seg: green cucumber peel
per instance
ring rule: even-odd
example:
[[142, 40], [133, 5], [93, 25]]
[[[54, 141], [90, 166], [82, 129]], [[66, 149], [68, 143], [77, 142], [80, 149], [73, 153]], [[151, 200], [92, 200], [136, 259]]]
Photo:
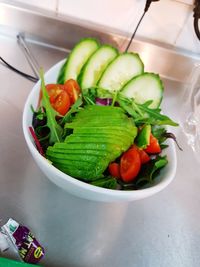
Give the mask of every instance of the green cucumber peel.
[[60, 84], [64, 84], [65, 82], [65, 69], [67, 65], [68, 62], [67, 59], [66, 60], [62, 66], [59, 72], [57, 79], [57, 83]]

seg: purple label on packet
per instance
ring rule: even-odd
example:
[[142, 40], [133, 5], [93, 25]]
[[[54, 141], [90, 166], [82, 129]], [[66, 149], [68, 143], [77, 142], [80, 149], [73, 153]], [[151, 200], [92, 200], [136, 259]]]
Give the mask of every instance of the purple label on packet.
[[34, 236], [27, 227], [19, 225], [19, 226], [15, 231], [13, 234], [14, 239], [15, 237], [17, 248], [18, 246], [19, 253], [22, 259], [26, 262], [31, 263], [35, 263], [39, 262], [44, 255], [44, 250]]
[[28, 263], [38, 263], [44, 255], [44, 248], [41, 246], [32, 233], [26, 226], [21, 225], [12, 219], [9, 219], [7, 223], [2, 227], [6, 232], [18, 250], [20, 256], [23, 260], [24, 261]]

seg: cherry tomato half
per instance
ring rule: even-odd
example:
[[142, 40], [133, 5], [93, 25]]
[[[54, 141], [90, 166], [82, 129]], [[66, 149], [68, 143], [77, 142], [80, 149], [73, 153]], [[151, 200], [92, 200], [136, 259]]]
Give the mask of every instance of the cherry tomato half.
[[[60, 114], [64, 116], [66, 114], [70, 107], [70, 100], [69, 96], [65, 90], [64, 89], [64, 85], [58, 84], [47, 84], [45, 86], [49, 96], [49, 100], [53, 108]], [[42, 92], [40, 95], [40, 102], [42, 98]]]
[[63, 90], [63, 86], [62, 85], [52, 84], [48, 84], [47, 86], [46, 84], [46, 89], [48, 93], [49, 97], [49, 100], [51, 104], [54, 104], [56, 100], [56, 99], [62, 91]]
[[130, 182], [134, 180], [138, 174], [140, 170], [141, 166], [141, 162], [139, 153], [135, 147], [131, 148], [123, 154], [120, 160], [120, 173], [121, 177], [124, 182]]
[[62, 90], [59, 91], [61, 92], [57, 95], [56, 96], [54, 95], [49, 99], [53, 98], [53, 102], [51, 102], [51, 100], [50, 101], [53, 108], [60, 114], [64, 116], [66, 114], [70, 107], [70, 100], [69, 96], [66, 91]]
[[144, 164], [150, 161], [150, 156], [142, 149], [138, 149], [139, 154], [140, 156], [141, 164]]
[[158, 141], [156, 137], [154, 137], [151, 133], [150, 138], [150, 144], [146, 147], [145, 152], [147, 152], [149, 154], [157, 154], [161, 152], [161, 148]]
[[133, 144], [131, 148], [133, 148], [137, 149], [138, 152], [140, 156], [141, 164], [144, 164], [150, 161], [150, 156], [146, 153], [148, 152], [146, 152], [142, 149], [140, 149], [137, 145]]
[[120, 165], [118, 163], [114, 162], [112, 163], [110, 163], [108, 167], [109, 172], [111, 176], [118, 178], [120, 178]]
[[70, 101], [71, 105], [75, 103], [79, 96], [81, 92], [80, 88], [78, 84], [75, 80], [71, 79], [70, 79], [66, 81], [64, 85], [64, 89], [68, 94], [70, 98]]
[[[53, 95], [56, 95], [56, 91], [58, 95], [58, 93], [59, 91], [57, 90], [63, 90], [64, 86], [65, 85], [57, 84], [48, 84], [46, 85], [45, 86], [47, 91], [50, 98], [50, 100], [49, 98], [50, 102], [51, 102], [55, 101], [52, 99], [54, 99]], [[40, 90], [39, 102], [39, 106], [42, 99], [42, 90]]]

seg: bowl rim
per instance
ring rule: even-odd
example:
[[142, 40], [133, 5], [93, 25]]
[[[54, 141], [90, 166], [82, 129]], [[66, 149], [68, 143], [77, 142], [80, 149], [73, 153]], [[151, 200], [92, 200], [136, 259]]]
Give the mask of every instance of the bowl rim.
[[[23, 111], [22, 123], [23, 133], [27, 144], [29, 149], [38, 160], [48, 168], [50, 168], [52, 172], [63, 180], [68, 182], [72, 185], [76, 186], [80, 189], [90, 191], [94, 193], [100, 194], [105, 196], [106, 195], [111, 197], [116, 200], [117, 198], [127, 200], [144, 198], [154, 194], [160, 191], [169, 185], [174, 178], [176, 173], [177, 163], [177, 159], [175, 145], [172, 140], [168, 140], [169, 144], [170, 153], [174, 157], [169, 161], [172, 162], [173, 160], [173, 164], [169, 168], [167, 176], [162, 179], [156, 184], [150, 187], [145, 188], [136, 190], [117, 190], [104, 188], [89, 184], [83, 181], [77, 179], [69, 175], [64, 173], [49, 163], [47, 159], [40, 154], [34, 144], [30, 134], [28, 130], [29, 125], [27, 123], [28, 115], [31, 110], [30, 108], [33, 97], [36, 92], [39, 91], [40, 83], [40, 79], [33, 87], [26, 100]], [[63, 64], [64, 60], [63, 59], [49, 69], [44, 76], [45, 80], [56, 68], [58, 72], [59, 67]], [[59, 186], [56, 182], [54, 183]], [[46, 174], [46, 176], [50, 179]]]

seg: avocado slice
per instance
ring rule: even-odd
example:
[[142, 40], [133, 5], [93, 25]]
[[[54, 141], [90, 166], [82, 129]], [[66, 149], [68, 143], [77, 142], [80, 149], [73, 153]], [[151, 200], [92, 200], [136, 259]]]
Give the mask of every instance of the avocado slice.
[[[91, 163], [95, 163], [96, 162], [98, 158], [102, 158], [102, 155], [93, 155], [85, 153], [76, 154], [70, 153], [57, 153], [57, 151], [53, 151], [55, 152], [48, 152], [48, 157], [54, 162], [62, 162], [64, 163], [66, 161], [79, 161]], [[104, 158], [110, 158], [109, 154], [107, 152], [107, 155], [104, 155]]]
[[139, 133], [136, 139], [136, 143], [139, 148], [144, 149], [148, 146], [150, 142], [151, 127], [152, 126], [148, 124], [144, 126], [143, 127]]
[[[59, 154], [63, 155], [61, 154], [72, 155], [78, 155], [83, 153], [83, 149], [65, 149], [65, 147], [59, 148], [55, 148], [55, 147], [53, 148], [49, 148], [48, 152], [47, 153], [48, 156], [50, 156], [54, 154]], [[84, 154], [91, 155], [93, 155], [105, 157], [109, 154], [111, 150], [110, 151], [108, 150], [104, 150], [86, 149], [85, 151], [84, 149]]]
[[91, 105], [82, 110], [80, 110], [71, 123], [66, 123], [65, 128], [73, 129], [73, 133], [67, 136], [64, 142], [56, 143], [52, 147], [48, 147], [46, 154], [47, 158], [52, 161], [53, 165], [57, 167], [64, 172], [72, 176], [85, 181], [90, 182], [102, 177], [104, 172], [108, 166], [110, 162], [114, 161], [117, 158], [132, 145], [137, 134], [137, 129], [133, 120], [128, 117], [120, 107], [102, 106]]
[[59, 148], [67, 151], [67, 150], [71, 151], [72, 150], [80, 150], [84, 151], [88, 149], [93, 150], [97, 150], [110, 151], [115, 150], [119, 148], [118, 145], [114, 144], [106, 143], [72, 143], [55, 143], [53, 147], [49, 147], [48, 150], [54, 148], [52, 149], [56, 148], [55, 149]]
[[83, 181], [88, 182], [93, 181], [91, 180], [96, 179], [102, 177], [101, 173], [96, 173], [93, 169], [92, 173], [90, 170], [87, 170], [75, 168], [72, 166], [67, 166], [55, 163], [54, 166], [56, 167], [63, 172], [73, 177]]
[[90, 182], [98, 178], [101, 178], [103, 173], [107, 167], [107, 161], [104, 159], [102, 158], [98, 161], [97, 161], [95, 165], [93, 163], [89, 164], [84, 162], [73, 161], [69, 162], [55, 162], [54, 165], [56, 167], [62, 171], [74, 177], [84, 181]]
[[137, 134], [137, 127], [131, 123], [131, 125], [129, 125], [125, 128], [120, 126], [113, 126], [107, 127], [109, 126], [86, 127], [85, 126], [81, 127], [76, 127], [73, 131], [74, 135], [76, 133], [86, 133], [91, 134], [102, 133], [109, 133], [121, 135], [126, 136], [132, 136], [132, 138], [135, 138]]
[[86, 134], [88, 133], [83, 134], [79, 134], [75, 133], [77, 134], [72, 134], [67, 137], [65, 141], [65, 142], [69, 143], [70, 142], [95, 142], [100, 143], [108, 141], [109, 142], [113, 143], [118, 142], [123, 144], [127, 144], [127, 145], [131, 143], [132, 145], [133, 140], [132, 136], [122, 135], [117, 135], [107, 133], [103, 134], [99, 133], [101, 134], [96, 133], [94, 134]]
[[81, 110], [78, 114], [82, 113], [82, 115], [84, 115], [88, 112], [95, 114], [99, 113], [102, 114], [112, 114], [112, 112], [117, 113], [115, 112], [121, 113], [125, 113], [123, 109], [120, 107], [112, 106], [108, 106], [92, 105], [88, 105], [86, 106], [85, 106], [83, 110]]
[[124, 119], [118, 119], [110, 118], [109, 120], [105, 120], [101, 117], [97, 120], [92, 121], [86, 120], [75, 121], [70, 123], [66, 123], [65, 128], [74, 129], [76, 129], [78, 127], [96, 127], [100, 126], [100, 128], [103, 123], [104, 125], [105, 123], [106, 127], [119, 126], [119, 124], [121, 128], [131, 127], [131, 120], [127, 117]]

